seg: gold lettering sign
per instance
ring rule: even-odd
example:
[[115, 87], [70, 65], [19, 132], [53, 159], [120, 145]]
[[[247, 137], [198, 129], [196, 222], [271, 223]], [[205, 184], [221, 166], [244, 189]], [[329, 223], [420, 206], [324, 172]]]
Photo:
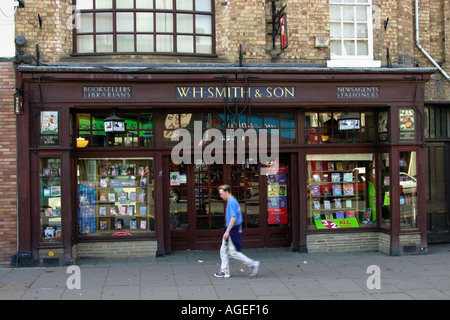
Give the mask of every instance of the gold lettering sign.
[[176, 98], [183, 99], [205, 99], [242, 98], [265, 99], [290, 99], [295, 98], [295, 87], [282, 87], [278, 86], [270, 87], [247, 87], [249, 88], [241, 87], [187, 87], [176, 87]]
[[131, 98], [131, 87], [123, 86], [83, 86], [82, 90], [83, 98], [88, 99], [127, 99]]
[[379, 92], [379, 87], [337, 87], [336, 96], [341, 99], [378, 99], [380, 91]]

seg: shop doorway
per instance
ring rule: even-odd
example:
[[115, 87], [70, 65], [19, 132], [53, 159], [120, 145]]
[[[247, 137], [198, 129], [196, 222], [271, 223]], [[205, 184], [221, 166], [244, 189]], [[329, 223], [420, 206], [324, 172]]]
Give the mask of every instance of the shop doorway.
[[204, 163], [176, 165], [169, 160], [169, 211], [164, 213], [170, 215], [171, 250], [190, 249], [217, 249], [220, 245], [222, 231], [225, 221], [225, 213], [226, 205], [219, 195], [218, 187], [223, 184], [231, 185], [233, 195], [239, 202], [243, 218], [242, 226], [244, 243], [247, 248], [256, 247], [290, 246], [292, 241], [290, 205], [291, 200], [290, 183], [290, 157], [280, 157], [279, 170], [270, 172], [266, 175], [261, 174], [262, 164], [214, 164], [208, 165]]

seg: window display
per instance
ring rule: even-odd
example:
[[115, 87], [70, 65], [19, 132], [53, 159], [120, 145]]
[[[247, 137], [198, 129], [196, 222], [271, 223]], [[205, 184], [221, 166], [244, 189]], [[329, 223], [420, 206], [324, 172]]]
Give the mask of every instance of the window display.
[[40, 158], [40, 210], [41, 232], [41, 241], [46, 242], [57, 242], [62, 241], [61, 224], [61, 171], [60, 167], [61, 163], [60, 158]]
[[344, 154], [340, 155], [324, 154], [320, 155], [307, 155], [308, 181], [308, 224], [310, 229], [325, 229], [371, 227], [375, 227], [375, 212], [376, 208], [375, 204], [374, 171], [374, 154]]
[[400, 160], [399, 166], [400, 170], [399, 174], [400, 206], [400, 228], [418, 228], [417, 215], [417, 184], [416, 179], [417, 175], [416, 168], [416, 151], [410, 152], [400, 152]]
[[381, 202], [381, 227], [388, 229], [390, 228], [390, 217], [391, 213], [390, 204], [390, 172], [389, 157], [389, 153], [382, 153], [379, 155], [380, 171], [380, 196], [382, 197]]
[[78, 233], [84, 235], [113, 235], [118, 234], [131, 235], [155, 231], [155, 226], [153, 192], [153, 159], [125, 158], [123, 159], [79, 159], [78, 164]]

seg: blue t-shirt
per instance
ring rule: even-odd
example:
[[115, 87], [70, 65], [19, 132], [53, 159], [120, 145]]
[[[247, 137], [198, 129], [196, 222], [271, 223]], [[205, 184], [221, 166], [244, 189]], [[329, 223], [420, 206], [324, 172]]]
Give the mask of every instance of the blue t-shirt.
[[238, 201], [233, 197], [232, 197], [228, 200], [226, 208], [226, 226], [227, 228], [232, 217], [235, 217], [236, 219], [234, 226], [239, 226], [242, 222], [242, 216], [240, 207]]

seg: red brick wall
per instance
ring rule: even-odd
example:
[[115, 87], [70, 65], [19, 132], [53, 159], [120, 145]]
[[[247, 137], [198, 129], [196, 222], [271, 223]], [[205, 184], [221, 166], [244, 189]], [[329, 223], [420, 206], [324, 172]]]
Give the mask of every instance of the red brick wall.
[[10, 60], [5, 62], [0, 62], [0, 165], [0, 264], [9, 263], [12, 255], [16, 253], [17, 235], [17, 216], [16, 212], [17, 204], [16, 200], [17, 180], [16, 170], [17, 166], [16, 155], [16, 118], [13, 107], [13, 98], [15, 82], [13, 63]]

